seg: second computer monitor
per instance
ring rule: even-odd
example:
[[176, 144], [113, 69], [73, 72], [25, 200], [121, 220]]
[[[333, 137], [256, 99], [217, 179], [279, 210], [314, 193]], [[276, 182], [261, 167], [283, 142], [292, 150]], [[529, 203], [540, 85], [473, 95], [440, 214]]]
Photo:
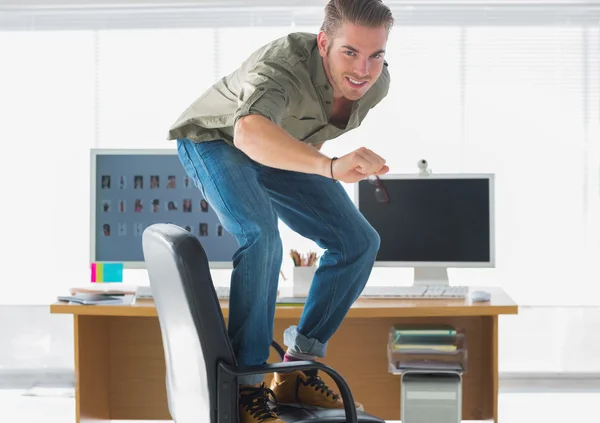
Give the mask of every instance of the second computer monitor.
[[408, 174], [395, 174], [366, 179], [356, 184], [356, 198], [359, 210], [380, 235], [381, 243], [375, 266], [415, 267], [415, 284], [448, 284], [447, 267], [495, 267], [494, 210], [494, 174], [431, 174], [427, 176]]
[[239, 247], [236, 238], [223, 227], [217, 214], [190, 177], [186, 173], [174, 149], [92, 149], [91, 154], [91, 262], [122, 262], [126, 268], [145, 268], [142, 246], [142, 232], [150, 225], [157, 223], [171, 223], [186, 229], [200, 240], [212, 268], [231, 268], [234, 254]]

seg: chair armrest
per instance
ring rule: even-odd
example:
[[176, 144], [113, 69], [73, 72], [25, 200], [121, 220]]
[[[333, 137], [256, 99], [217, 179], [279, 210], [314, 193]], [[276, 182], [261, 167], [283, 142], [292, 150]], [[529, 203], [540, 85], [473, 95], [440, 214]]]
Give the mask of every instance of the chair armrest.
[[351, 391], [348, 385], [342, 376], [332, 368], [322, 363], [311, 361], [296, 361], [292, 362], [286, 362], [276, 363], [254, 366], [230, 366], [223, 363], [219, 363], [219, 376], [220, 384], [225, 383], [224, 389], [231, 389], [230, 383], [238, 376], [273, 373], [278, 372], [289, 372], [297, 370], [305, 370], [316, 369], [322, 371], [330, 376], [336, 384], [339, 390], [343, 401], [346, 418], [346, 423], [357, 423], [357, 412]]
[[285, 353], [284, 349], [274, 340], [272, 340], [271, 346], [274, 348], [280, 357], [281, 360], [283, 361]]

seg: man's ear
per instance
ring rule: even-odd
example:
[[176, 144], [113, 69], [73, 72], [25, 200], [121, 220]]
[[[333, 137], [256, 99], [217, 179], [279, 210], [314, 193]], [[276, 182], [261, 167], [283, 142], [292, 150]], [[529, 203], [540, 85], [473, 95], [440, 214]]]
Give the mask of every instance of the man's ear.
[[327, 45], [328, 41], [327, 36], [323, 30], [322, 30], [318, 33], [317, 42], [319, 50], [319, 51], [322, 57], [325, 57], [327, 52]]

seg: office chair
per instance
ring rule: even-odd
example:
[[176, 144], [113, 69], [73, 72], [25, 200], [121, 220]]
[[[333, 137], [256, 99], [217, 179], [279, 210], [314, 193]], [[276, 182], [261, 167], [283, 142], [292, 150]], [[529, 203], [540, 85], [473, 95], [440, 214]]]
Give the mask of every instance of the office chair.
[[[344, 403], [344, 410], [311, 410], [290, 406], [280, 406], [278, 412], [280, 418], [290, 423], [385, 423], [364, 412], [356, 410], [350, 389], [342, 377], [333, 369], [321, 363], [306, 361], [270, 364], [248, 367], [238, 367], [226, 328], [219, 301], [214, 288], [205, 251], [197, 238], [184, 229], [172, 224], [154, 224], [145, 229], [142, 239], [143, 253], [160, 325], [166, 364], [166, 385], [169, 411], [175, 423], [239, 423], [238, 388], [237, 376], [253, 374], [264, 374], [282, 371], [317, 369], [330, 375], [337, 385]], [[274, 340], [272, 345], [281, 357], [284, 351]]]

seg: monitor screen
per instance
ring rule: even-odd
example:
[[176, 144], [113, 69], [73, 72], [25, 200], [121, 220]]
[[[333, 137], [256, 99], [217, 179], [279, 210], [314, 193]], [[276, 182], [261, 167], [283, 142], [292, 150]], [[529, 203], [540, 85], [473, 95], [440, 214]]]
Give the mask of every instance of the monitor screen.
[[381, 238], [380, 249], [376, 259], [376, 265], [418, 266], [444, 265], [451, 267], [493, 267], [493, 175], [462, 175], [432, 175], [425, 177], [414, 175], [382, 175], [378, 181], [371, 179], [360, 181], [357, 187], [358, 207], [367, 220], [377, 231]]
[[222, 227], [217, 215], [192, 180], [187, 175], [174, 150], [108, 150], [94, 149], [92, 153], [92, 206], [91, 262], [121, 262], [127, 267], [143, 267], [142, 234], [144, 229], [153, 223], [172, 223], [188, 230], [200, 240], [212, 267], [231, 267], [233, 254], [239, 248], [236, 239]]

